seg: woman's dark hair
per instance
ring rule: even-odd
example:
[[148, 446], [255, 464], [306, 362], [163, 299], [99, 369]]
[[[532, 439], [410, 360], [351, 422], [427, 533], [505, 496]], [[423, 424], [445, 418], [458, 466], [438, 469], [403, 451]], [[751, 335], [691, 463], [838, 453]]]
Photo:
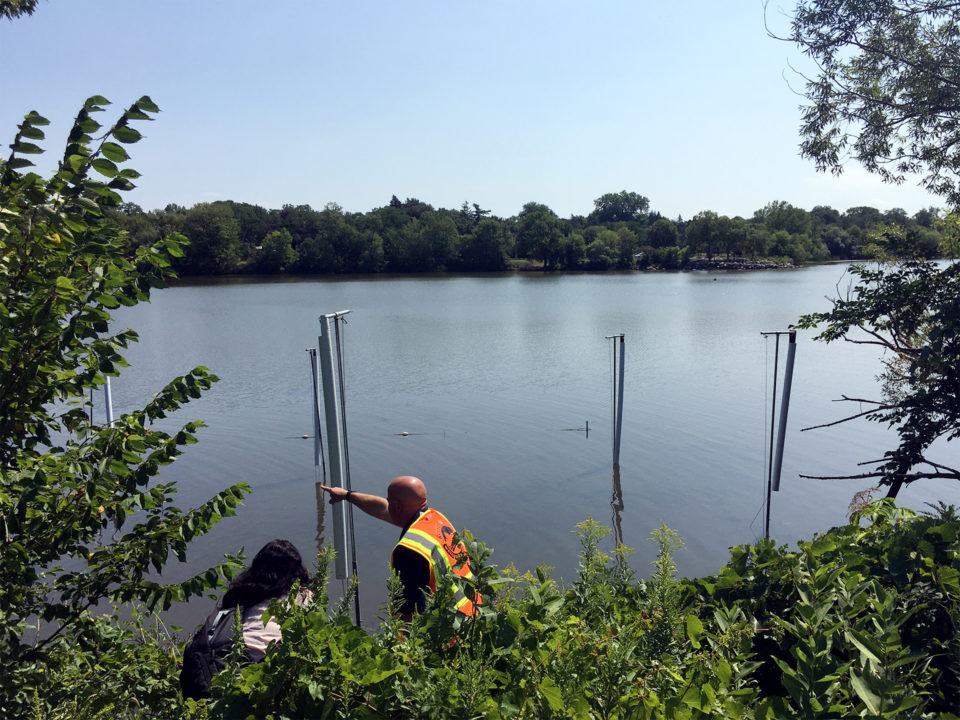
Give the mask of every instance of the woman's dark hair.
[[281, 597], [287, 594], [295, 581], [299, 580], [302, 585], [310, 581], [310, 577], [295, 546], [287, 540], [276, 539], [267, 543], [255, 556], [249, 568], [241, 573], [230, 585], [222, 600], [221, 607], [226, 608], [237, 605], [245, 607], [255, 604], [265, 599]]

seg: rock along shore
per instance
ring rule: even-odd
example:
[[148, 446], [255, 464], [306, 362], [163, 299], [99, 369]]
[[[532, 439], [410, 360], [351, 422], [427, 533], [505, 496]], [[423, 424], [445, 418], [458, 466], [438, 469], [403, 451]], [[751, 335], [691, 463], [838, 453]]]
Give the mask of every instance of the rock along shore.
[[714, 259], [710, 260], [699, 259], [690, 261], [684, 269], [692, 271], [728, 271], [751, 270], [780, 269], [796, 269], [798, 265], [778, 263], [768, 259]]

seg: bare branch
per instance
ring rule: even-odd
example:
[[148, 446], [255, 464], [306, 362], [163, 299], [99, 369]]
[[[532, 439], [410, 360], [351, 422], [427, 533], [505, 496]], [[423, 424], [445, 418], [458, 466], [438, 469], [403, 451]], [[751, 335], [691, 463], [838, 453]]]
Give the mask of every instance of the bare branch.
[[885, 403], [878, 401], [860, 398], [852, 398], [844, 395], [839, 399], [832, 400], [835, 402], [852, 402], [872, 404], [876, 406], [871, 408], [835, 421], [813, 426], [802, 428], [801, 431], [804, 431], [829, 427], [844, 423], [855, 419], [898, 407], [898, 405]]
[[834, 402], [841, 402], [845, 401], [872, 404], [882, 406], [875, 409], [891, 409], [897, 406], [894, 404], [888, 404], [878, 401], [860, 398], [852, 398], [842, 394], [840, 399], [835, 399]]
[[[926, 473], [910, 473], [902, 476], [902, 483], [907, 484], [920, 479], [925, 479], [938, 478], [960, 480], [960, 473], [956, 472], [928, 472]], [[799, 474], [799, 477], [807, 479], [828, 480], [837, 480], [856, 479], [879, 478], [885, 477], [883, 472], [870, 472], [872, 473], [826, 476]]]

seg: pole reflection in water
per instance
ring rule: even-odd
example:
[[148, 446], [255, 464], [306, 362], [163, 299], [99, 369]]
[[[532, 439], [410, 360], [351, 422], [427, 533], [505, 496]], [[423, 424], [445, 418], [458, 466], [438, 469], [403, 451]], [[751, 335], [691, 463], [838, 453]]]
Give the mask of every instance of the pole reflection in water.
[[316, 504], [317, 508], [316, 515], [316, 545], [318, 554], [322, 550], [324, 539], [324, 524], [325, 510], [324, 493], [319, 482], [315, 483]]
[[[623, 543], [623, 534], [621, 524], [621, 513], [624, 507], [619, 464], [613, 465], [613, 486], [612, 499], [610, 504], [612, 509], [612, 522], [614, 534], [615, 547], [618, 549], [622, 547]], [[624, 557], [619, 553], [616, 555], [618, 567], [623, 570]]]

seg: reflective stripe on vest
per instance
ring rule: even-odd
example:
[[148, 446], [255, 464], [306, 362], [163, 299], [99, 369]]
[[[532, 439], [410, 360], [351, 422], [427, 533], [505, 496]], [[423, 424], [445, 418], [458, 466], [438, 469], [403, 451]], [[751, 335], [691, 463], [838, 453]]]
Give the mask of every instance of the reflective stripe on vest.
[[[466, 553], [462, 543], [455, 546], [450, 545], [455, 531], [451, 523], [440, 513], [432, 509], [427, 509], [408, 529], [401, 538], [396, 547], [405, 547], [415, 552], [426, 560], [430, 569], [430, 590], [435, 593], [438, 575], [450, 572], [467, 579], [474, 578], [467, 561], [459, 567], [455, 567], [460, 557]], [[473, 616], [475, 610], [474, 604], [459, 587], [455, 585], [453, 604], [454, 608], [462, 613]]]

